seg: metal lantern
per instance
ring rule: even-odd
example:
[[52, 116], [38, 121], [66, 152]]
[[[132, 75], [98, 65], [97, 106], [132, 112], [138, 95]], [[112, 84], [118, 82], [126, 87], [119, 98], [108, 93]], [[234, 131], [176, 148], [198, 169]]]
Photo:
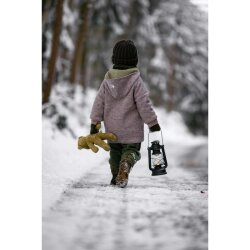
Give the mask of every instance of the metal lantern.
[[152, 176], [162, 175], [167, 174], [166, 169], [168, 165], [164, 147], [163, 142], [162, 131], [161, 133], [162, 143], [161, 145], [159, 140], [155, 140], [151, 142], [151, 146], [149, 146], [149, 134], [148, 137], [148, 152], [149, 168], [152, 172]]

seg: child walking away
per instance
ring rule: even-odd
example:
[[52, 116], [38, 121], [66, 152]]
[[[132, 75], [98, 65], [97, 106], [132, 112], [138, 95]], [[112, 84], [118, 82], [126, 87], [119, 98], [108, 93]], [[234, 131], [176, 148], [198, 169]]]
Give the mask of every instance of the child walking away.
[[144, 85], [137, 67], [138, 59], [137, 50], [135, 44], [130, 40], [121, 40], [114, 45], [112, 58], [113, 68], [109, 70], [106, 74], [95, 99], [90, 116], [91, 120], [91, 129], [90, 134], [94, 134], [99, 132], [98, 128], [103, 120], [106, 132], [115, 134], [118, 137], [116, 142], [108, 141], [110, 148], [110, 157], [109, 162], [112, 175], [111, 185], [116, 185], [123, 188], [127, 185], [130, 171], [134, 165], [141, 157], [140, 153], [141, 143], [144, 139], [144, 123], [147, 124], [151, 132], [160, 130], [156, 115], [149, 99], [149, 94]]

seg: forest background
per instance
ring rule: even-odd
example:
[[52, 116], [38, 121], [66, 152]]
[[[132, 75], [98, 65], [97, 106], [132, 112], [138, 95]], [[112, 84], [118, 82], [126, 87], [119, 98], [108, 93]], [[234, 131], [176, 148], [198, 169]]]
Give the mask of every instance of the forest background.
[[[74, 125], [69, 124], [72, 116], [81, 125], [85, 125], [90, 122], [88, 115], [82, 115], [82, 109], [85, 105], [89, 89], [98, 89], [107, 70], [112, 67], [111, 61], [112, 49], [115, 43], [121, 39], [130, 39], [134, 41], [138, 49], [139, 57], [138, 67], [147, 87], [150, 91], [150, 97], [155, 107], [162, 107], [168, 112], [174, 111], [179, 113], [192, 134], [208, 135], [208, 32], [207, 27], [208, 23], [207, 12], [189, 0], [130, 0], [126, 1], [110, 0], [42, 0], [42, 79], [43, 117], [50, 119], [54, 125], [55, 129], [68, 130], [75, 138]], [[75, 95], [82, 94], [81, 100]]]

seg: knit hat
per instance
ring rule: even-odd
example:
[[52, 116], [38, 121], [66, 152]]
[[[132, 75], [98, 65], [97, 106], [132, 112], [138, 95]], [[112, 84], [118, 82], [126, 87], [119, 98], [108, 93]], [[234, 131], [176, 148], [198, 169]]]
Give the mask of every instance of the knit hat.
[[114, 49], [113, 47], [112, 63], [116, 65], [125, 65], [132, 66], [136, 67], [136, 66], [138, 62], [137, 50], [135, 45], [134, 45], [133, 41], [129, 40], [121, 40], [115, 44]]

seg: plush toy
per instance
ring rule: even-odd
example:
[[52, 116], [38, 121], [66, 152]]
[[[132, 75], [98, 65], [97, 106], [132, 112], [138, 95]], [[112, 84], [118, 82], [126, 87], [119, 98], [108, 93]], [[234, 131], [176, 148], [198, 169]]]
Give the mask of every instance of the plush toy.
[[[84, 137], [82, 136], [78, 138], [78, 149], [90, 149], [95, 153], [99, 152], [99, 148], [94, 145], [97, 145], [99, 146], [108, 152], [110, 150], [110, 146], [103, 140], [107, 140], [116, 141], [117, 139], [117, 138], [114, 134], [110, 133], [102, 133], [101, 131], [99, 132], [94, 134], [90, 134], [90, 135]], [[100, 128], [98, 125], [98, 132]]]

